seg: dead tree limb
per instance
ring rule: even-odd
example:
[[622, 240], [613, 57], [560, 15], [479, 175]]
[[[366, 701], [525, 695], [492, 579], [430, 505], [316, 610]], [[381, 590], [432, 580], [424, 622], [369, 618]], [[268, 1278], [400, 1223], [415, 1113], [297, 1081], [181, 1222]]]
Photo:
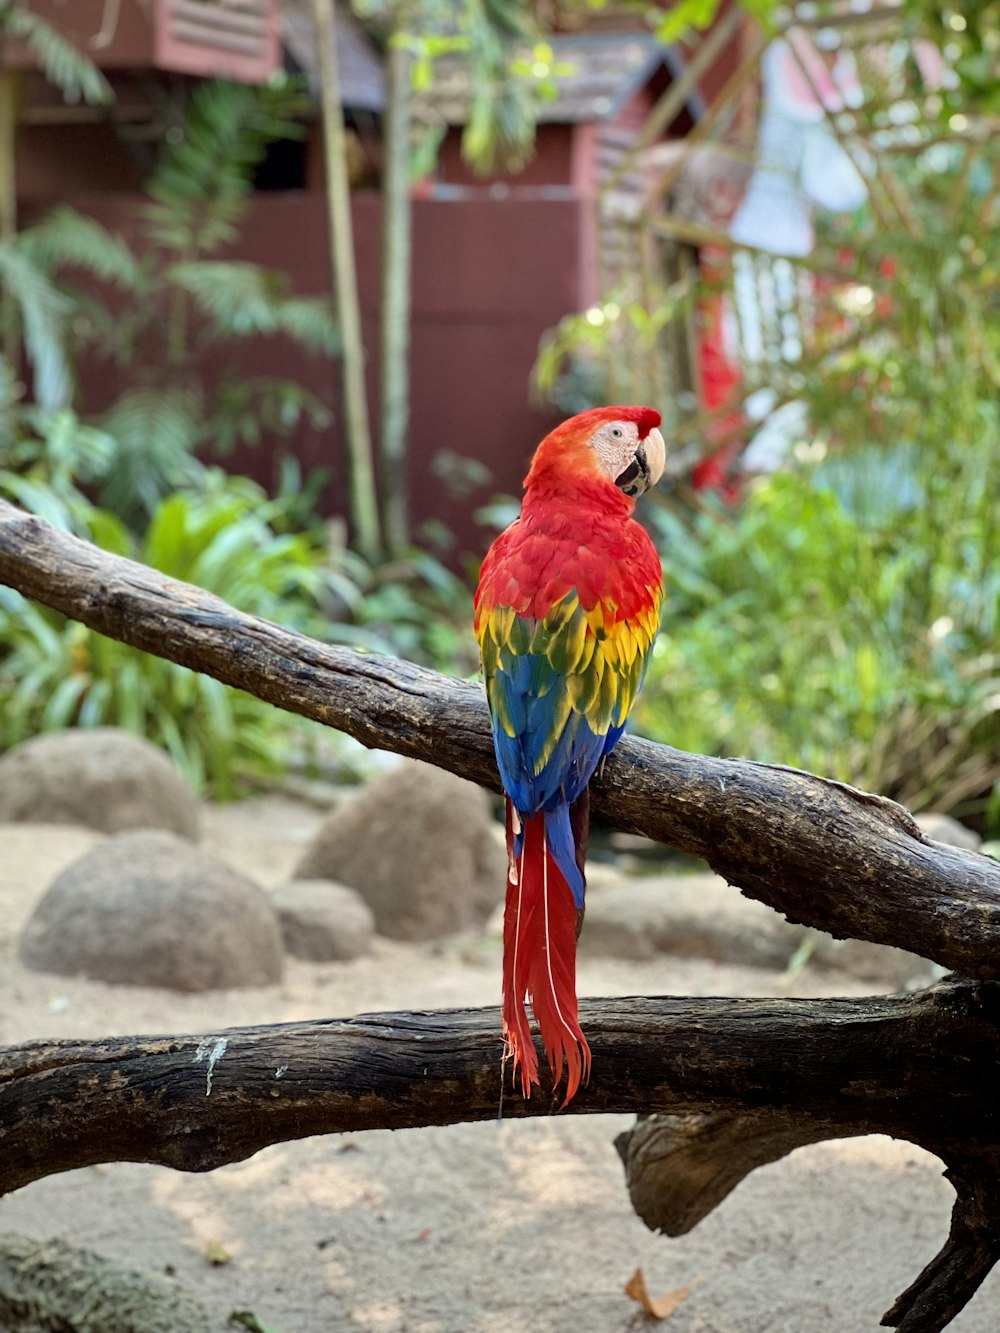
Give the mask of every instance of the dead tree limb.
[[[650, 1225], [675, 1233], [690, 1228], [756, 1166], [818, 1139], [882, 1131], [921, 1144], [942, 1157], [957, 1194], [948, 1244], [884, 1317], [906, 1333], [937, 1333], [969, 1299], [1000, 1254], [1000, 1189], [993, 1090], [1000, 1016], [1000, 866], [987, 858], [934, 844], [895, 803], [797, 770], [689, 754], [629, 739], [619, 746], [593, 791], [593, 809], [604, 821], [701, 856], [729, 881], [798, 920], [840, 935], [898, 944], [983, 981], [953, 981], [914, 997], [824, 1001], [638, 1000], [585, 1002], [582, 1012], [601, 1077], [571, 1103], [573, 1113], [638, 1110], [648, 1118], [619, 1142], [636, 1207]], [[451, 1014], [405, 1014], [231, 1031], [201, 1038], [120, 1038], [97, 1042], [38, 1042], [0, 1053], [0, 1192], [56, 1171], [100, 1161], [140, 1159], [198, 1171], [245, 1157], [268, 1143], [319, 1133], [492, 1118], [497, 1114], [499, 1057], [496, 1015], [464, 1011]], [[487, 786], [497, 782], [485, 709], [478, 687], [394, 660], [330, 647], [239, 612], [205, 592], [104, 552], [0, 501], [0, 580], [102, 633], [242, 688], [278, 706], [339, 728], [363, 742], [434, 763]], [[507, 1097], [505, 1115], [538, 1114], [555, 1104]]]
[[[951, 1234], [943, 1251], [885, 1316], [907, 1333], [936, 1333], [967, 1302], [997, 1257], [1000, 1240], [1000, 1193], [995, 1154], [997, 1103], [993, 1081], [982, 1076], [1000, 1057], [1000, 984], [952, 980], [916, 995], [855, 1000], [626, 999], [584, 1001], [581, 1009], [600, 1077], [578, 1094], [568, 1109], [577, 1114], [642, 1110], [656, 1114], [647, 1124], [687, 1123], [686, 1145], [672, 1149], [682, 1168], [649, 1189], [657, 1155], [648, 1132], [641, 1152], [634, 1136], [624, 1152], [630, 1187], [648, 1224], [675, 1233], [689, 1229], [754, 1167], [816, 1140], [882, 1132], [920, 1144], [944, 1159], [957, 1194]], [[318, 1134], [496, 1119], [500, 1098], [499, 1018], [494, 1010], [366, 1015], [351, 1019], [232, 1029], [203, 1035], [40, 1041], [0, 1051], [0, 1193], [49, 1174], [101, 1162], [132, 1160], [203, 1172], [246, 1157], [269, 1144]], [[559, 1104], [543, 1094], [528, 1102], [509, 1092], [502, 1103], [505, 1117], [547, 1113]], [[710, 1116], [698, 1135], [690, 1127]]]
[[[1000, 979], [1000, 863], [926, 840], [906, 810], [891, 801], [801, 771], [742, 760], [714, 759], [627, 737], [591, 788], [595, 818], [625, 830], [641, 833], [703, 858], [731, 883], [797, 921], [843, 936], [905, 947], [965, 975]], [[395, 659], [326, 645], [238, 611], [211, 594], [97, 549], [0, 500], [0, 581], [112, 638], [212, 676], [286, 709], [338, 728], [362, 742], [433, 763], [488, 787], [497, 788], [497, 775], [481, 688]]]

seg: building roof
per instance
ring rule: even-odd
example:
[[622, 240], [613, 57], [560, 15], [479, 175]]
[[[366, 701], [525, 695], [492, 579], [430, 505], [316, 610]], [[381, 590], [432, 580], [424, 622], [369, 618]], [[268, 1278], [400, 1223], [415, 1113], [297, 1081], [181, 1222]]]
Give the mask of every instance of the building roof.
[[[550, 36], [545, 43], [551, 48], [556, 98], [538, 102], [538, 121], [554, 123], [579, 123], [613, 119], [630, 97], [648, 82], [662, 65], [675, 79], [683, 69], [683, 60], [676, 48], [658, 42], [652, 34], [637, 32], [595, 32], [591, 33]], [[461, 52], [439, 56], [434, 62], [432, 88], [414, 98], [415, 107], [429, 120], [458, 125], [466, 121], [471, 100], [470, 65]], [[696, 120], [704, 110], [699, 93], [692, 92], [687, 105]]]
[[[381, 57], [375, 45], [346, 3], [337, 2], [335, 10], [338, 64], [342, 105], [350, 109], [381, 112], [385, 104], [385, 81]], [[280, 6], [282, 39], [287, 55], [298, 69], [305, 74], [314, 93], [319, 89], [319, 77], [316, 30], [312, 0], [281, 0]]]

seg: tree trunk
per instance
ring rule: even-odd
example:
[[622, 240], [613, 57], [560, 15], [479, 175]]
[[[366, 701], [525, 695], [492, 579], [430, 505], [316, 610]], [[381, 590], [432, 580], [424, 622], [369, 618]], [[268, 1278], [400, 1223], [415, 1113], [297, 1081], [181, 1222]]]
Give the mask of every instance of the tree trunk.
[[344, 434], [349, 473], [351, 519], [354, 539], [360, 553], [370, 560], [377, 558], [382, 546], [378, 514], [365, 381], [364, 352], [358, 294], [346, 146], [340, 90], [333, 0], [313, 0], [321, 82], [320, 97], [324, 135], [324, 155], [330, 237], [330, 255], [342, 344]]
[[[858, 1000], [639, 999], [583, 1002], [582, 1015], [594, 1053], [595, 1079], [570, 1105], [571, 1113], [637, 1110], [645, 1119], [619, 1142], [635, 1207], [650, 1226], [676, 1234], [692, 1227], [754, 1167], [819, 1139], [881, 1131], [919, 1143], [944, 1159], [957, 1196], [948, 1243], [884, 1317], [906, 1333], [937, 1333], [966, 1304], [1000, 1254], [1000, 1176], [996, 1160], [995, 1072], [1000, 1051], [1000, 863], [927, 840], [907, 812], [891, 801], [797, 770], [739, 760], [717, 760], [630, 739], [618, 746], [591, 792], [597, 817], [701, 856], [732, 882], [796, 920], [844, 935], [905, 947], [968, 974], [915, 996]], [[208, 1170], [277, 1141], [315, 1133], [549, 1113], [558, 1106], [543, 1094], [526, 1103], [512, 1090], [501, 1096], [499, 1016], [494, 1012], [389, 1015], [183, 1036], [33, 1043], [0, 1053], [0, 1189], [11, 1189], [54, 1171], [106, 1160], [156, 1161], [187, 1170]], [[485, 785], [497, 786], [487, 714], [479, 688], [399, 661], [323, 645], [226, 606], [220, 599], [76, 539], [0, 500], [0, 581], [108, 635], [252, 692], [280, 706], [339, 727], [364, 742], [430, 761]]]
[[409, 181], [411, 70], [414, 58], [398, 22], [387, 52], [387, 103], [384, 129], [382, 261], [381, 431], [380, 480], [384, 534], [389, 551], [398, 552], [408, 543], [407, 486], [407, 439], [409, 404], [409, 352], [412, 214]]

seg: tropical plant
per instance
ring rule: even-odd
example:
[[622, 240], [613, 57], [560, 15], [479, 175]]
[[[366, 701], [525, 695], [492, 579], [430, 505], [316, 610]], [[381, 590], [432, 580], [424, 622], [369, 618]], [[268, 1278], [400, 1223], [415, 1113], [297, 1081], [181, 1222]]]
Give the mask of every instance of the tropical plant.
[[[112, 640], [29, 601], [7, 588], [0, 593], [0, 749], [41, 731], [68, 726], [117, 725], [146, 736], [163, 746], [196, 787], [206, 787], [222, 800], [233, 796], [244, 782], [280, 774], [303, 723], [246, 694], [207, 677]], [[312, 535], [276, 533], [272, 524], [275, 506], [254, 483], [209, 469], [196, 490], [177, 492], [160, 502], [142, 538], [136, 540], [113, 514], [93, 508], [76, 511], [77, 522], [97, 544], [218, 594], [238, 608], [305, 631], [321, 632], [327, 551]], [[30, 501], [46, 494], [45, 486], [18, 497]]]
[[[165, 495], [202, 475], [197, 451], [226, 452], [240, 443], [255, 444], [264, 428], [276, 434], [289, 433], [304, 416], [319, 427], [329, 422], [329, 408], [299, 382], [269, 377], [248, 379], [225, 376], [209, 385], [202, 371], [203, 358], [211, 349], [254, 336], [291, 337], [309, 354], [333, 356], [340, 344], [328, 301], [294, 294], [285, 275], [254, 264], [221, 260], [217, 252], [234, 239], [247, 205], [253, 169], [273, 139], [299, 136], [303, 95], [292, 85], [258, 88], [209, 81], [195, 86], [177, 134], [169, 138], [148, 188], [134, 244], [68, 207], [60, 207], [19, 235], [8, 259], [26, 292], [21, 303], [40, 405], [52, 410], [66, 405], [69, 395], [67, 350], [108, 359], [127, 373], [127, 384], [113, 402], [89, 421], [115, 442], [114, 457], [97, 481], [99, 502], [139, 529]], [[94, 280], [114, 290], [107, 301], [95, 293]]]
[[843, 464], [802, 467], [759, 481], [738, 512], [708, 506], [692, 520], [663, 507], [656, 516], [671, 588], [664, 625], [636, 716], [649, 735], [686, 749], [806, 767], [893, 796], [915, 809], [940, 808], [1000, 821], [1000, 654], [997, 650], [1000, 603], [997, 527], [986, 493], [995, 494], [1000, 477], [986, 450], [967, 455], [964, 480], [939, 488], [935, 468], [917, 449], [868, 449]]
[[35, 57], [46, 78], [61, 91], [66, 101], [72, 103], [83, 101], [93, 105], [105, 104], [113, 100], [112, 90], [103, 75], [93, 62], [40, 16], [18, 0], [0, 0], [0, 33], [24, 42]]

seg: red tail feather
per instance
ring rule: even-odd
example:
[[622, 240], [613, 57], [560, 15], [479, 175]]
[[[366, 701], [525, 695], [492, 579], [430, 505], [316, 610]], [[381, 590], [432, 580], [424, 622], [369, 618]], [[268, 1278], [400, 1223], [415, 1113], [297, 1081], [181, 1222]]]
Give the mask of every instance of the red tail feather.
[[533, 1012], [538, 1023], [555, 1084], [561, 1080], [565, 1063], [567, 1078], [565, 1106], [590, 1072], [590, 1049], [578, 1022], [575, 974], [577, 911], [572, 892], [548, 849], [543, 815], [525, 821], [521, 856], [513, 862], [513, 810], [507, 800], [507, 835], [511, 858], [504, 919], [503, 1014], [504, 1033], [515, 1076], [519, 1069], [523, 1096], [530, 1097], [531, 1085], [538, 1082], [538, 1062], [525, 1009], [525, 996], [530, 995]]

